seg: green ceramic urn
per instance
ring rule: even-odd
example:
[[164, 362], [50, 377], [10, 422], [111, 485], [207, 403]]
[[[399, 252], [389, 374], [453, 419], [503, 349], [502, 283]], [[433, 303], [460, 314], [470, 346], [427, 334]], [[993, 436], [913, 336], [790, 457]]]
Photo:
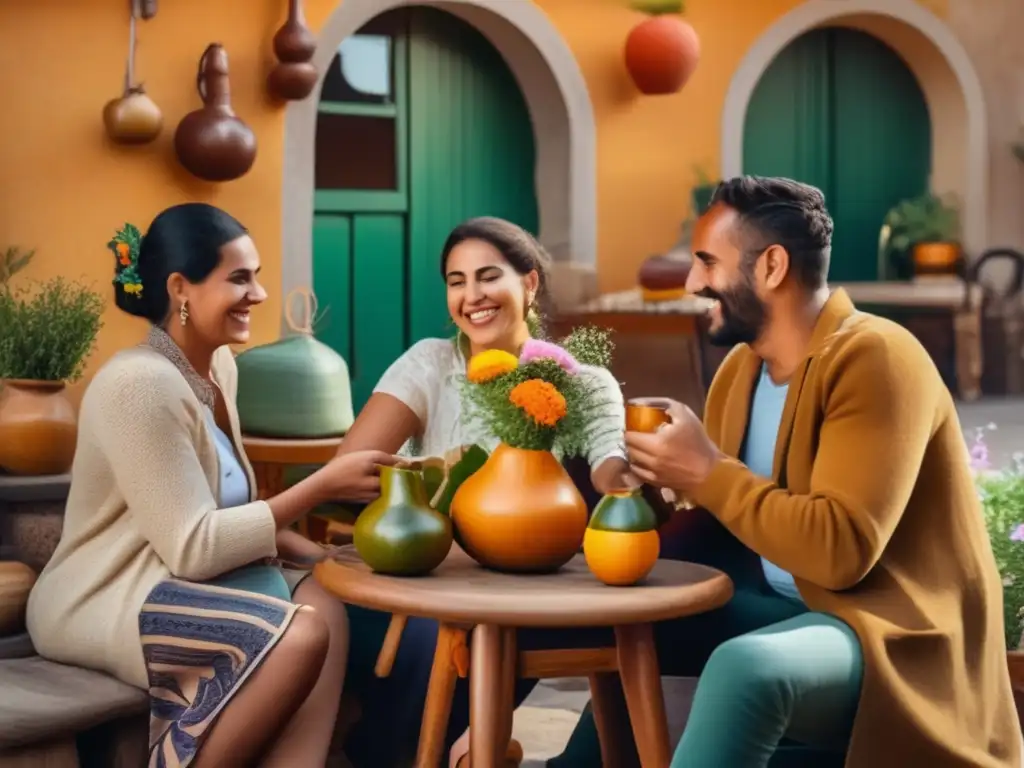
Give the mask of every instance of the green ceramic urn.
[[299, 333], [268, 344], [249, 349], [237, 356], [238, 378], [237, 406], [242, 430], [247, 435], [275, 438], [308, 439], [335, 437], [345, 434], [354, 420], [349, 370], [344, 358], [308, 333]]
[[430, 507], [422, 471], [396, 467], [381, 467], [381, 495], [360, 513], [353, 530], [353, 543], [362, 560], [377, 573], [401, 576], [418, 576], [430, 572], [444, 561], [450, 550], [453, 540], [452, 522], [449, 518]]

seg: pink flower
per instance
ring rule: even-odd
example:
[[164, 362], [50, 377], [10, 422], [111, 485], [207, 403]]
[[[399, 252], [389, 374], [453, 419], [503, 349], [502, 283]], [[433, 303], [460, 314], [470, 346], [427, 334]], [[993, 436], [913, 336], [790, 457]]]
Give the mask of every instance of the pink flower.
[[1024, 541], [1024, 524], [1020, 524], [1010, 533], [1010, 539], [1014, 541]]
[[521, 350], [519, 360], [520, 364], [524, 365], [536, 360], [545, 359], [552, 360], [568, 373], [573, 375], [579, 372], [579, 364], [569, 352], [556, 344], [541, 340], [531, 339], [526, 341]]

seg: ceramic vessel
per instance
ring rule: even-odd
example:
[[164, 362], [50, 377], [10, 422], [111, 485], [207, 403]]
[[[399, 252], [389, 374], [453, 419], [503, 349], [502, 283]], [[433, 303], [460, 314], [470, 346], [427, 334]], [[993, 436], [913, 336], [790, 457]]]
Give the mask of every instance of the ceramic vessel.
[[627, 39], [625, 51], [626, 66], [637, 88], [643, 93], [649, 95], [665, 95], [678, 92], [686, 83], [695, 71], [700, 55], [699, 39], [693, 27], [676, 15], [656, 15], [642, 22], [633, 29]]
[[632, 398], [626, 402], [626, 430], [647, 433], [655, 432], [663, 424], [669, 423], [670, 419], [664, 399], [658, 398]]
[[199, 63], [197, 78], [197, 90], [204, 104], [201, 108], [186, 115], [178, 125], [174, 139], [175, 150], [180, 163], [194, 176], [207, 181], [221, 182], [236, 179], [248, 172], [255, 161], [257, 146], [255, 134], [235, 113], [231, 105], [228, 54], [222, 45], [215, 43], [207, 47]]
[[587, 522], [587, 508], [584, 500], [563, 466], [551, 452], [514, 448], [502, 443], [494, 451], [483, 466], [461, 484], [451, 503], [451, 513], [462, 547], [478, 562], [485, 567], [508, 572], [550, 572], [558, 569], [580, 551]]
[[640, 491], [636, 489], [610, 493], [602, 498], [595, 508], [584, 537], [584, 554], [590, 571], [603, 583], [614, 586], [631, 586], [644, 579], [654, 567], [660, 552], [660, 540], [657, 530], [657, 516]]
[[962, 252], [959, 244], [950, 242], [922, 242], [914, 245], [912, 251], [915, 274], [955, 274], [960, 263]]
[[300, 334], [246, 350], [237, 356], [238, 378], [237, 408], [243, 433], [248, 435], [277, 438], [312, 439], [339, 436], [346, 433], [354, 421], [350, 376], [346, 361], [331, 348], [309, 335]]
[[8, 637], [21, 633], [25, 628], [25, 612], [30, 592], [36, 580], [36, 573], [28, 566], [18, 561], [0, 561], [0, 637]]
[[453, 540], [452, 521], [430, 507], [423, 476], [419, 470], [395, 467], [381, 467], [381, 495], [360, 513], [353, 530], [353, 543], [360, 556], [374, 571], [382, 574], [402, 576], [414, 576], [426, 574], [442, 563], [449, 553]]
[[64, 382], [54, 382], [10, 379], [4, 381], [0, 390], [0, 468], [17, 475], [55, 475], [69, 472], [73, 461], [77, 434], [77, 424], [75, 410], [67, 398]]
[[306, 25], [301, 0], [289, 0], [289, 10], [287, 20], [274, 36], [273, 45], [278, 64], [269, 72], [267, 84], [270, 94], [283, 100], [300, 100], [306, 98], [314, 89], [319, 79], [319, 75], [315, 66], [310, 62], [316, 51], [316, 38]]

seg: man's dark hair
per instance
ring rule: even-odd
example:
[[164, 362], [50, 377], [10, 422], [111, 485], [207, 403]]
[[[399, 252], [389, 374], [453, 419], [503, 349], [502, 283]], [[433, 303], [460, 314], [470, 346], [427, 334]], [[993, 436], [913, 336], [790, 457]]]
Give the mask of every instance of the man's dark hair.
[[710, 204], [720, 203], [733, 209], [739, 214], [744, 231], [744, 248], [749, 248], [758, 255], [771, 245], [778, 245], [786, 249], [790, 258], [790, 268], [799, 284], [813, 291], [824, 285], [827, 279], [833, 230], [833, 221], [826, 207], [824, 194], [816, 187], [786, 178], [745, 175], [722, 181], [715, 190]]

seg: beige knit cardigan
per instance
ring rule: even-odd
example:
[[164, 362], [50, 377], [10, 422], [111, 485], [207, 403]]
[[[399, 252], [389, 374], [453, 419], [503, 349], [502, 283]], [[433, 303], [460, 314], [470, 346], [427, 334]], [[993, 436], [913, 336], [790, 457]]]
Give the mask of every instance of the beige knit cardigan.
[[[215, 440], [202, 404], [180, 369], [165, 356], [146, 345], [119, 352], [99, 370], [86, 390], [80, 410], [78, 439], [62, 536], [54, 554], [31, 593], [27, 617], [29, 633], [40, 655], [52, 660], [107, 672], [125, 682], [143, 688], [149, 687], [139, 639], [138, 619], [141, 606], [155, 585], [170, 576], [201, 582], [265, 557], [276, 556], [276, 525], [268, 505], [260, 500], [229, 509], [219, 509], [219, 464]], [[252, 470], [243, 453], [235, 401], [238, 373], [229, 347], [223, 347], [214, 355], [213, 376], [223, 393], [231, 423], [231, 434], [253, 490], [255, 486]]]

